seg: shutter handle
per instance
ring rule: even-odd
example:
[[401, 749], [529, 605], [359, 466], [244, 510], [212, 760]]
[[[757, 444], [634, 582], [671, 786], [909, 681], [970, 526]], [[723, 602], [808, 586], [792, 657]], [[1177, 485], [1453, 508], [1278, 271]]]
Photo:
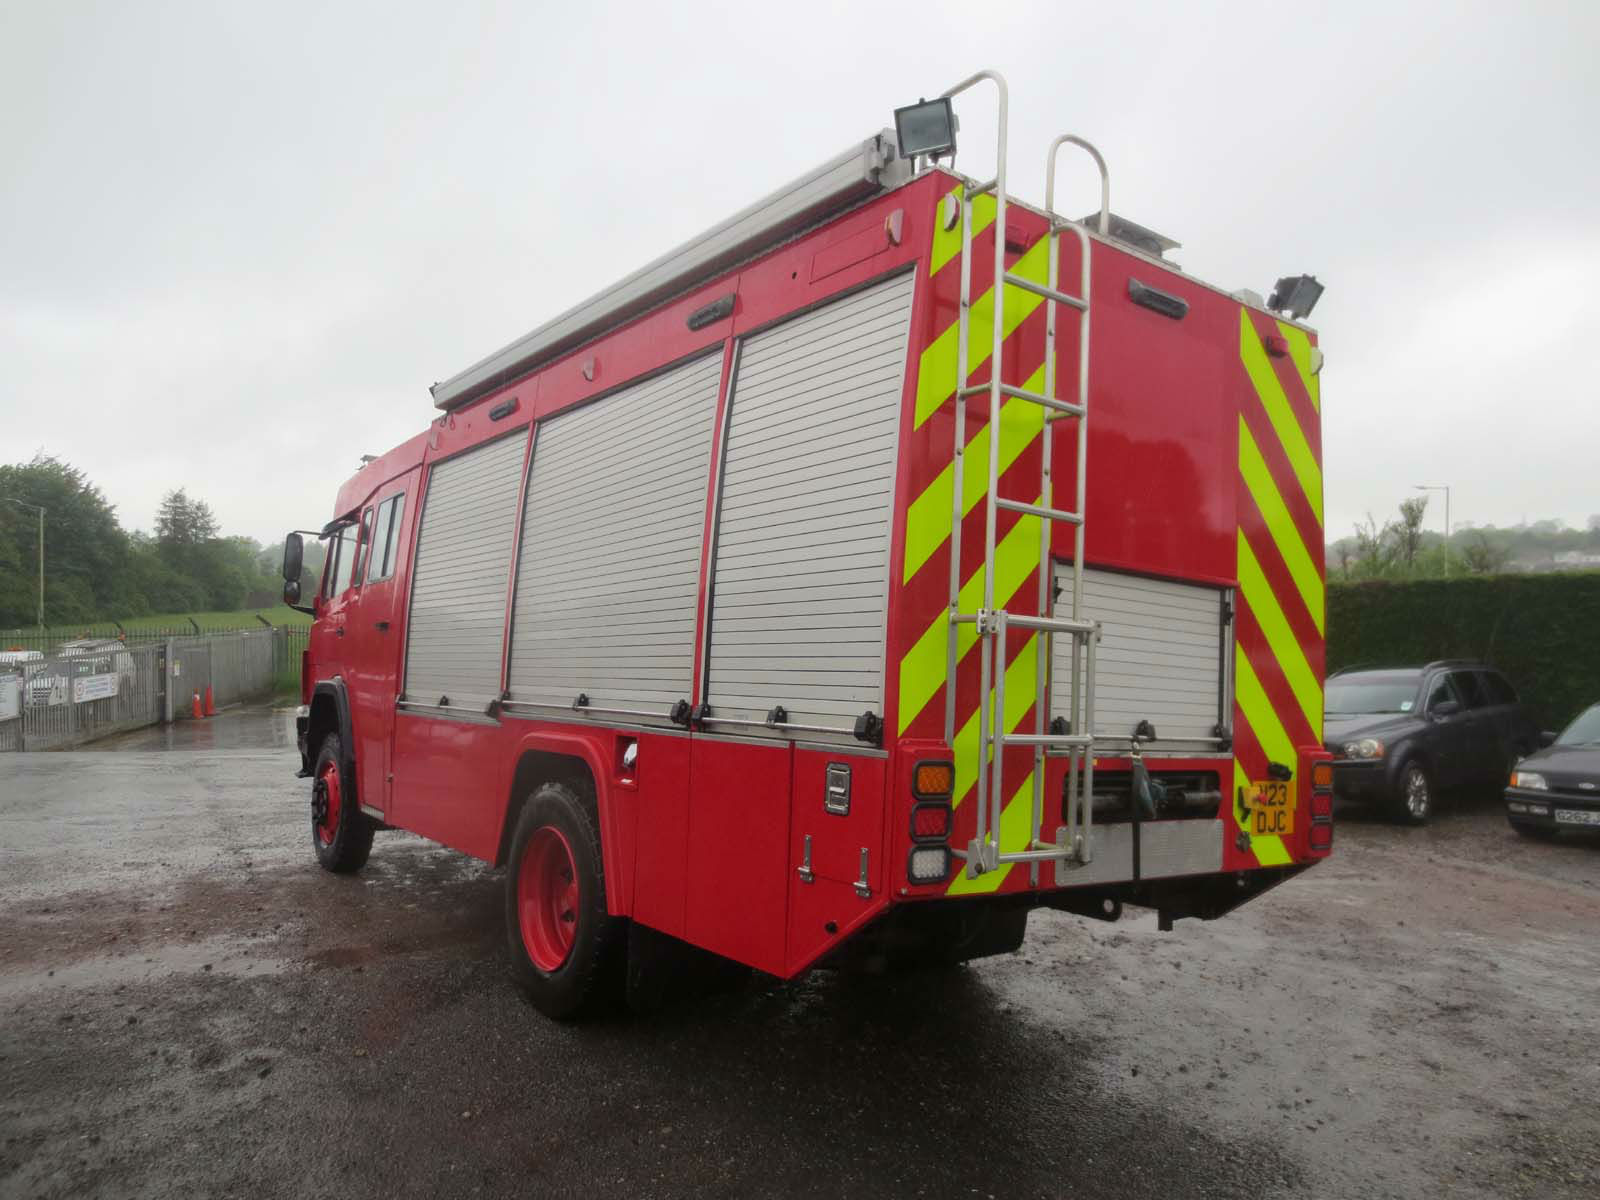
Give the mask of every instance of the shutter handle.
[[380, 620], [375, 623], [376, 629], [381, 632], [387, 632], [390, 627], [390, 622], [387, 620]]

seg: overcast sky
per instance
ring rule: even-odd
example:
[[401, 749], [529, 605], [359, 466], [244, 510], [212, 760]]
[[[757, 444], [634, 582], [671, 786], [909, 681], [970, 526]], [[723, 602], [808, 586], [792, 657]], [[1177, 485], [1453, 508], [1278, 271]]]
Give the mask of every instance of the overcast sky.
[[[416, 432], [435, 414], [426, 388], [890, 121], [891, 109], [990, 65], [1011, 81], [1013, 193], [1042, 200], [1043, 148], [1057, 131], [1090, 136], [1111, 162], [1114, 209], [1185, 244], [1173, 258], [1203, 280], [1266, 292], [1277, 275], [1310, 271], [1329, 289], [1312, 319], [1322, 335], [1328, 534], [1338, 537], [1366, 512], [1388, 513], [1415, 482], [1454, 485], [1454, 519], [1506, 524], [1556, 515], [1576, 525], [1600, 510], [1600, 304], [1587, 298], [1600, 282], [1600, 3], [1500, 3], [1299, 5], [866, 3], [414, 4], [0, 2], [0, 462], [48, 451], [87, 471], [133, 528], [150, 528], [161, 492], [179, 484], [213, 504], [225, 531], [269, 540], [330, 517], [335, 488], [359, 463]], [[964, 106], [961, 169], [992, 174], [992, 101], [985, 95]], [[1095, 206], [1090, 175], [1062, 173], [1069, 212]]]

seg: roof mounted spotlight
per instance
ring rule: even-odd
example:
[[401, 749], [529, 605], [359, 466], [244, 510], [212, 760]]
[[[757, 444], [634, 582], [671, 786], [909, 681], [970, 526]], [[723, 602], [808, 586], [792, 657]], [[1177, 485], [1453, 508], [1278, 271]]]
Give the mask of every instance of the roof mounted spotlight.
[[1278, 280], [1266, 306], [1273, 311], [1288, 314], [1293, 320], [1301, 320], [1308, 316], [1317, 304], [1325, 287], [1312, 276], [1302, 275], [1293, 277], [1283, 277]]
[[953, 157], [955, 152], [957, 123], [951, 99], [947, 96], [931, 100], [924, 99], [915, 104], [897, 108], [894, 113], [897, 139], [901, 156], [909, 159], [921, 155], [934, 159], [947, 154]]

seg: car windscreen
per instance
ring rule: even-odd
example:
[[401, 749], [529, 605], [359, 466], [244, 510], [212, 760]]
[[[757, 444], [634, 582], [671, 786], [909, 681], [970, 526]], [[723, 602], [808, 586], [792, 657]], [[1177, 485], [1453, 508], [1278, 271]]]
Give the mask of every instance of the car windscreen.
[[1325, 711], [1329, 715], [1407, 713], [1415, 711], [1419, 679], [1415, 673], [1394, 674], [1370, 674], [1335, 677], [1327, 682]]
[[1556, 740], [1556, 744], [1567, 746], [1600, 744], [1600, 705], [1596, 705], [1585, 711], [1564, 730]]

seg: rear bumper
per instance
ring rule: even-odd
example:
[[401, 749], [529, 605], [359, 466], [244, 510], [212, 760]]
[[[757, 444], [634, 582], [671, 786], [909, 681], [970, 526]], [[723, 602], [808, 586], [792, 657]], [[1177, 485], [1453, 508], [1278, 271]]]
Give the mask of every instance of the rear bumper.
[[[1515, 823], [1529, 827], [1547, 830], [1564, 829], [1586, 829], [1600, 832], [1600, 797], [1581, 797], [1547, 791], [1506, 788], [1505, 797], [1508, 819]], [[1583, 817], [1569, 816], [1562, 820], [1562, 814], [1583, 814]]]

